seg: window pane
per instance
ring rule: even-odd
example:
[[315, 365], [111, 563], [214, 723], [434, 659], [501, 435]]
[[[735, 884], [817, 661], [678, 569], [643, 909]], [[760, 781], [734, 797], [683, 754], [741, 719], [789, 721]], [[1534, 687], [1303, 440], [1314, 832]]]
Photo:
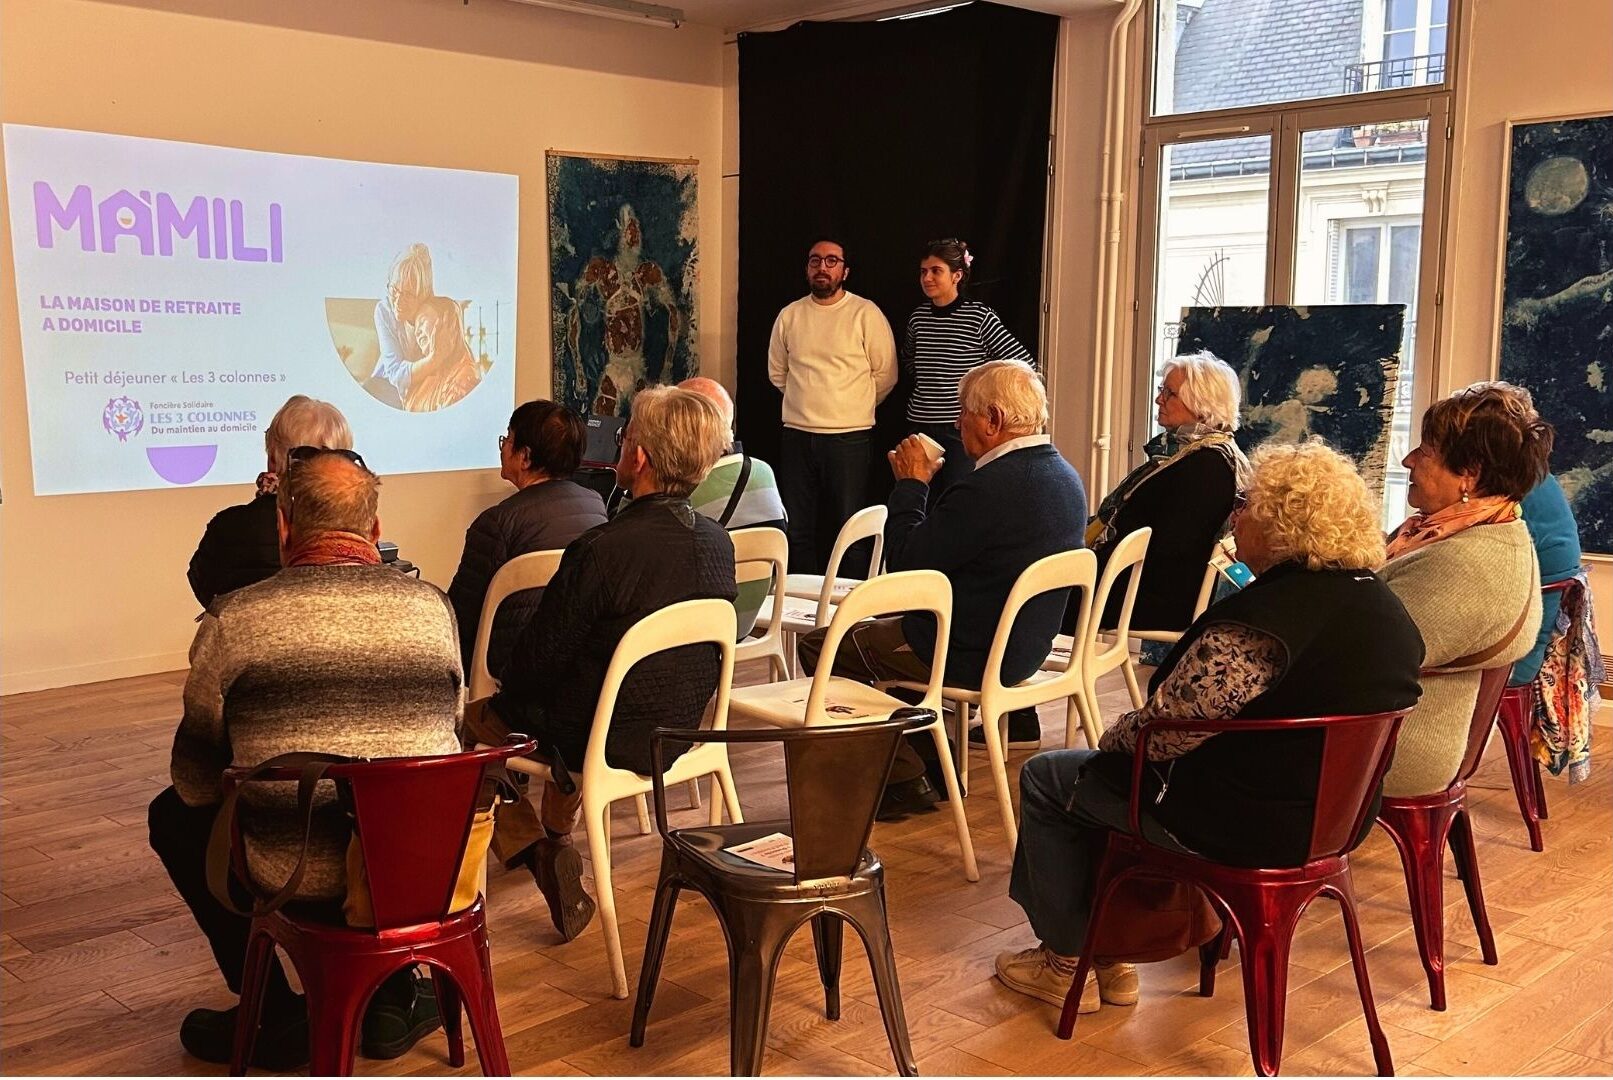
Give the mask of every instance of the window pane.
[[1443, 25], [1448, 23], [1448, 0], [1433, 0], [1431, 7], [1431, 25]]
[[1377, 227], [1365, 228], [1354, 228], [1346, 230], [1345, 250], [1346, 282], [1344, 303], [1374, 303], [1377, 299], [1377, 286], [1381, 232]]
[[1174, 354], [1184, 306], [1258, 305], [1266, 302], [1266, 280], [1270, 146], [1269, 136], [1176, 143], [1161, 149], [1161, 186], [1155, 266], [1154, 336], [1151, 366], [1157, 384], [1161, 365]]
[[1389, 31], [1409, 29], [1416, 27], [1417, 0], [1387, 0], [1385, 7], [1385, 29]]
[[[1303, 132], [1295, 256], [1294, 298], [1297, 304], [1357, 302], [1408, 304], [1395, 409], [1389, 447], [1383, 524], [1387, 529], [1405, 519], [1408, 478], [1400, 463], [1410, 448], [1417, 313], [1415, 303], [1419, 280], [1421, 225], [1427, 152], [1427, 120], [1423, 118], [1383, 123], [1354, 125]], [[1372, 275], [1356, 264], [1371, 252]]]
[[[1153, 114], [1167, 115], [1298, 101], [1349, 93], [1365, 93], [1444, 80], [1444, 63], [1415, 58], [1417, 40], [1429, 32], [1427, 0], [1334, 0], [1322, 6], [1315, 0], [1155, 0]], [[1392, 78], [1385, 78], [1384, 57], [1410, 62]], [[1443, 54], [1442, 42], [1429, 53]]]

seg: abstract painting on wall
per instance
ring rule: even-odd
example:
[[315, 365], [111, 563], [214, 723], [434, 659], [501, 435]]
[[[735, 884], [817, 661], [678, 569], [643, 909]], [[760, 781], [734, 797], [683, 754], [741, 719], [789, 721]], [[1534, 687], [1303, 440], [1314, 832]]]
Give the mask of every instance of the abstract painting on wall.
[[554, 398], [585, 414], [626, 415], [633, 393], [647, 385], [675, 383], [698, 373], [696, 299], [699, 273], [696, 162], [594, 157], [550, 151], [547, 156]]
[[1499, 377], [1530, 389], [1540, 412], [1557, 429], [1552, 466], [1572, 504], [1584, 551], [1613, 554], [1613, 239], [1613, 115], [1589, 118], [1512, 125], [1500, 334]]
[[1177, 354], [1209, 350], [1238, 371], [1243, 397], [1237, 442], [1247, 452], [1265, 441], [1294, 442], [1317, 436], [1355, 461], [1370, 490], [1382, 497], [1401, 357], [1405, 304], [1184, 308]]

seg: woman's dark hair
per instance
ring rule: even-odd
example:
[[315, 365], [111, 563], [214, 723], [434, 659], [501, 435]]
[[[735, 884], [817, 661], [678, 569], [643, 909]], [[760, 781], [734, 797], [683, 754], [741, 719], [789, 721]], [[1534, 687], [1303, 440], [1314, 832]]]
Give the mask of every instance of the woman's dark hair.
[[963, 276], [959, 281], [960, 288], [968, 281], [972, 259], [966, 242], [955, 238], [929, 241], [921, 259], [932, 257], [939, 259], [952, 271], [961, 272]]
[[542, 472], [551, 479], [569, 478], [580, 466], [586, 443], [586, 428], [582, 417], [566, 406], [549, 400], [540, 399], [522, 404], [514, 410], [508, 423], [514, 450], [527, 449], [531, 469]]
[[1423, 417], [1421, 440], [1435, 448], [1446, 467], [1457, 474], [1476, 470], [1478, 495], [1501, 495], [1520, 500], [1545, 478], [1554, 441], [1554, 428], [1539, 416], [1527, 391], [1502, 381], [1477, 383], [1432, 404]]

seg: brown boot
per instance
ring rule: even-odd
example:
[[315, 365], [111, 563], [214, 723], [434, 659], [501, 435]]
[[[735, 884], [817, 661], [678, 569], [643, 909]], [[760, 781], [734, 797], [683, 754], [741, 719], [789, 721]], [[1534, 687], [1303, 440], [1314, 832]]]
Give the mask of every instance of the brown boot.
[[537, 841], [533, 847], [530, 868], [538, 887], [547, 902], [552, 920], [563, 941], [573, 940], [586, 928], [596, 911], [595, 903], [582, 886], [582, 860], [570, 837], [545, 837]]

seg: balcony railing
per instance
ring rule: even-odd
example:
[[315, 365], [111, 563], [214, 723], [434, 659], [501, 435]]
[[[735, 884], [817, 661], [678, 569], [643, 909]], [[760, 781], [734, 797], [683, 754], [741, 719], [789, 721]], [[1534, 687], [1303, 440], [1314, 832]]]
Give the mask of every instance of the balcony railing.
[[1345, 65], [1342, 91], [1347, 94], [1366, 93], [1420, 85], [1441, 84], [1445, 81], [1446, 63], [1445, 53], [1440, 53]]

